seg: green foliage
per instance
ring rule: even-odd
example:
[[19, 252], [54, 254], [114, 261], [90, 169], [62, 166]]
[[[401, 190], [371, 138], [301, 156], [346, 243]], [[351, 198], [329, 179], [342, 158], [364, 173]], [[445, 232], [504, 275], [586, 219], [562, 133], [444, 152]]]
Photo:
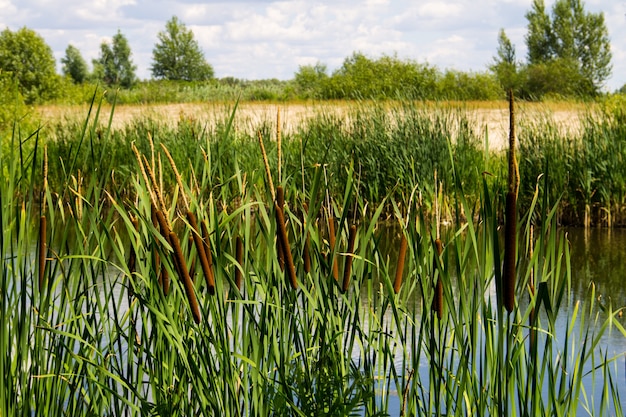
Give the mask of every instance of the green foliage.
[[103, 42], [100, 47], [100, 58], [93, 60], [93, 70], [94, 78], [103, 82], [109, 86], [117, 86], [125, 88], [130, 88], [135, 84], [136, 80], [136, 74], [135, 76], [136, 67], [133, 63], [131, 57], [132, 53], [126, 37], [119, 31], [113, 36], [112, 43]]
[[325, 64], [319, 62], [314, 65], [308, 65], [300, 66], [294, 77], [294, 82], [297, 89], [296, 94], [300, 97], [305, 99], [310, 98], [318, 99], [323, 97], [323, 89], [324, 83], [328, 79], [327, 68]]
[[63, 74], [70, 77], [75, 83], [79, 84], [83, 83], [88, 79], [89, 75], [87, 64], [79, 50], [74, 45], [68, 45], [65, 52], [65, 56], [61, 60]]
[[[371, 204], [356, 187], [362, 175], [343, 161], [344, 183], [328, 197], [326, 181], [336, 175], [325, 168], [324, 160], [284, 170], [286, 227], [299, 285], [295, 290], [285, 283], [276, 242], [276, 214], [263, 169], [239, 167], [238, 163], [260, 159], [260, 153], [234, 124], [234, 111], [214, 131], [200, 133], [193, 121], [183, 120], [174, 128], [144, 121], [122, 136], [125, 142], [110, 142], [110, 126], [99, 124], [100, 109], [93, 105], [84, 123], [71, 129], [65, 154], [53, 153], [54, 141], [48, 141], [50, 162], [57, 159], [63, 180], [43, 187], [43, 138], [36, 134], [22, 137], [17, 129], [0, 155], [1, 236], [0, 243], [0, 415], [31, 415], [44, 409], [47, 416], [144, 415], [304, 416], [327, 415], [576, 415], [580, 411], [595, 415], [622, 415], [618, 366], [624, 353], [612, 354], [604, 343], [626, 333], [609, 301], [600, 303], [593, 284], [582, 303], [573, 298], [569, 244], [550, 206], [536, 207], [546, 189], [540, 183], [532, 205], [520, 216], [517, 299], [513, 313], [504, 315], [495, 295], [503, 251], [498, 230], [502, 199], [497, 180], [483, 179], [476, 201], [467, 200], [462, 164], [483, 168], [479, 162], [451, 160], [448, 166], [450, 183], [439, 202], [449, 199], [461, 214], [442, 229], [443, 253], [436, 254], [433, 243], [438, 225], [430, 219], [420, 191], [396, 197], [379, 192], [392, 208], [392, 222], [383, 220], [383, 204]], [[196, 232], [179, 209], [187, 205], [208, 232], [204, 237], [215, 277], [215, 294], [208, 293], [199, 264], [201, 250], [191, 242]], [[159, 189], [159, 209], [181, 243], [183, 255], [173, 260], [172, 246], [152, 220], [154, 190]], [[402, 285], [396, 294], [392, 285], [396, 270], [388, 248], [396, 246], [398, 234], [407, 237], [408, 247]], [[443, 119], [433, 123], [408, 115], [413, 131], [403, 139], [418, 148], [421, 138], [451, 122]], [[423, 163], [431, 153], [455, 155], [457, 147], [472, 146], [461, 125], [458, 141], [430, 141]], [[352, 259], [347, 291], [332, 276], [332, 261], [344, 266]], [[129, 148], [134, 139], [157, 181], [147, 180]], [[383, 147], [381, 122], [389, 122], [375, 109], [370, 125], [355, 133], [374, 133]], [[440, 318], [431, 311], [435, 280], [442, 283], [445, 308]], [[335, 246], [330, 245], [324, 224], [330, 212], [338, 220]], [[313, 146], [325, 147], [335, 119], [322, 126]], [[190, 313], [189, 293], [197, 297], [202, 322], [195, 323]], [[181, 172], [178, 184], [161, 146], [168, 148]], [[308, 149], [304, 136], [285, 142], [291, 150]], [[346, 253], [348, 229], [355, 222], [354, 253]], [[188, 292], [183, 291], [181, 268], [195, 277]], [[118, 149], [124, 160], [116, 170], [108, 152]], [[311, 259], [311, 271], [304, 269], [303, 254], [306, 247]], [[405, 178], [407, 189], [417, 189], [419, 179]], [[269, 149], [271, 169], [276, 169], [276, 149]], [[172, 280], [168, 292], [163, 289], [164, 270]], [[242, 272], [241, 287], [235, 287], [235, 271]], [[85, 161], [95, 166], [83, 177]], [[404, 150], [385, 150], [397, 158]], [[119, 183], [123, 171], [130, 182]], [[306, 183], [295, 183], [302, 173]]]
[[435, 89], [435, 85], [437, 78], [437, 70], [425, 64], [419, 64], [410, 60], [404, 61], [394, 56], [383, 55], [382, 57], [373, 60], [361, 53], [357, 52], [345, 59], [341, 67], [334, 72], [324, 85], [324, 97], [336, 99], [346, 98], [353, 99], [357, 98], [378, 99], [385, 98], [389, 99], [400, 98], [430, 98], [432, 93]]
[[151, 68], [152, 76], [158, 79], [194, 81], [208, 80], [212, 78], [214, 73], [212, 66], [206, 62], [205, 58], [197, 42], [194, 38], [193, 32], [189, 29], [174, 15], [166, 24], [166, 30], [158, 33], [158, 42], [153, 50], [153, 63]]
[[59, 82], [59, 76], [55, 71], [56, 63], [51, 48], [47, 45], [42, 37], [32, 30], [25, 27], [13, 32], [7, 28], [0, 33], [0, 72], [12, 74], [26, 103], [34, 103], [49, 100], [56, 97], [56, 88]]
[[[551, 66], [551, 70], [564, 70], [559, 75], [562, 85], [574, 84], [573, 89], [578, 96], [596, 96], [611, 73], [611, 58], [610, 41], [603, 14], [586, 12], [582, 0], [557, 0], [553, 5], [551, 18], [547, 14], [543, 0], [534, 0], [531, 11], [527, 12], [528, 30], [526, 38], [528, 53], [529, 78], [535, 78], [543, 69], [536, 71], [534, 67], [543, 65]], [[548, 83], [552, 80], [541, 79], [532, 81], [528, 89], [532, 90], [532, 83]], [[558, 92], [563, 95], [570, 95], [571, 91], [562, 90]], [[535, 96], [541, 94], [541, 90], [534, 91]], [[555, 67], [551, 65], [554, 61], [558, 61]]]
[[494, 63], [490, 66], [490, 70], [494, 73], [496, 77], [505, 91], [511, 90], [517, 91], [520, 86], [520, 75], [518, 72], [518, 64], [516, 57], [515, 47], [510, 40], [503, 29], [501, 29], [498, 36], [498, 44], [497, 55], [494, 59]]

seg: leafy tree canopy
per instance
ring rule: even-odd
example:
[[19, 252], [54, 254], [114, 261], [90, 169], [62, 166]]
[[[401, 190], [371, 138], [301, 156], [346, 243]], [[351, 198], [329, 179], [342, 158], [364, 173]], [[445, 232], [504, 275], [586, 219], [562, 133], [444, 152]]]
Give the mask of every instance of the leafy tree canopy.
[[526, 36], [526, 41], [528, 48], [528, 62], [529, 66], [539, 65], [548, 66], [554, 61], [560, 61], [557, 66], [566, 69], [569, 74], [574, 68], [576, 77], [571, 81], [577, 83], [574, 89], [583, 95], [592, 95], [598, 93], [606, 80], [612, 74], [610, 41], [602, 13], [585, 12], [583, 0], [557, 0], [553, 5], [551, 17], [546, 13], [544, 0], [534, 0], [531, 9], [526, 15], [528, 22], [528, 32]]
[[63, 74], [71, 78], [75, 83], [80, 84], [86, 81], [89, 75], [87, 64], [80, 52], [74, 45], [68, 45], [65, 52], [65, 56], [61, 60]]
[[189, 29], [174, 15], [166, 24], [166, 29], [158, 34], [158, 42], [153, 50], [153, 63], [151, 68], [152, 76], [158, 79], [193, 81], [209, 80], [215, 75], [212, 66], [206, 61], [203, 53], [194, 37], [193, 32]]
[[0, 33], [0, 72], [12, 74], [26, 103], [32, 103], [54, 98], [60, 80], [56, 70], [56, 65], [52, 50], [46, 43], [42, 37], [32, 30], [25, 27], [13, 32], [7, 28]]
[[95, 78], [100, 80], [110, 86], [119, 86], [128, 88], [135, 84], [137, 78], [135, 74], [136, 68], [132, 61], [131, 57], [132, 53], [126, 37], [118, 30], [117, 34], [113, 38], [111, 44], [104, 42], [101, 45], [100, 58], [93, 60], [94, 72]]

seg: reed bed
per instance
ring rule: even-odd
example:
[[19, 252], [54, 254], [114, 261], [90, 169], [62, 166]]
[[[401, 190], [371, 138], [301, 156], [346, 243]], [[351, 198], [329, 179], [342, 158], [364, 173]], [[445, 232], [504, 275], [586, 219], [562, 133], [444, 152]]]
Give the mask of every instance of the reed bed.
[[[437, 234], [439, 221], [430, 215], [437, 192], [419, 172], [421, 159], [412, 159], [413, 173], [389, 187], [370, 166], [420, 143], [405, 138], [401, 149], [378, 149], [379, 160], [333, 167], [332, 160], [365, 158], [362, 150], [382, 143], [382, 137], [370, 143], [356, 129], [348, 134], [356, 139], [349, 149], [329, 148], [304, 132], [297, 140], [283, 135], [281, 159], [273, 142], [266, 142], [265, 164], [257, 141], [248, 149], [232, 128], [235, 110], [215, 138], [175, 146], [164, 133], [151, 132], [154, 143], [130, 131], [136, 151], [108, 130], [98, 137], [97, 123], [88, 117], [71, 157], [57, 160], [59, 145], [47, 140], [50, 181], [41, 198], [35, 196], [43, 165], [39, 133], [23, 138], [17, 130], [2, 148], [0, 194], [2, 202], [0, 354], [0, 415], [83, 415], [411, 415], [623, 415], [620, 361], [602, 342], [608, 331], [626, 333], [617, 317], [619, 307], [597, 302], [592, 284], [587, 303], [570, 302], [571, 274], [567, 238], [559, 231], [557, 209], [549, 210], [548, 175], [535, 187], [527, 209], [518, 211], [515, 297], [510, 313], [505, 314], [494, 289], [502, 277], [503, 246], [498, 232], [506, 193], [498, 176], [483, 174], [494, 160], [477, 151], [476, 160], [457, 153], [464, 140], [440, 140], [419, 155], [443, 155], [437, 168], [451, 222]], [[383, 221], [390, 216], [400, 219], [406, 247], [401, 262], [393, 262], [385, 246]], [[37, 221], [43, 214], [41, 200], [46, 201], [48, 255], [40, 286], [40, 255], [32, 249], [42, 244]], [[115, 165], [104, 151], [123, 145], [126, 163]], [[197, 267], [212, 270], [214, 280], [190, 280]], [[429, 308], [438, 297], [446, 308], [436, 313]], [[335, 260], [344, 265], [343, 282], [334, 271]], [[558, 327], [557, 313], [567, 311], [565, 328]], [[268, 178], [272, 174], [281, 181], [272, 192]], [[348, 140], [332, 130], [328, 142]], [[164, 288], [163, 275], [180, 276]], [[333, 218], [334, 242], [330, 241], [328, 221]], [[278, 255], [282, 250], [287, 265], [283, 272]], [[275, 195], [284, 191], [285, 204], [279, 204]], [[536, 291], [528, 291], [531, 270]], [[526, 341], [532, 333], [536, 339], [531, 349]], [[81, 162], [98, 168], [88, 172]], [[268, 126], [261, 137], [272, 137]], [[466, 175], [472, 163], [476, 173]]]

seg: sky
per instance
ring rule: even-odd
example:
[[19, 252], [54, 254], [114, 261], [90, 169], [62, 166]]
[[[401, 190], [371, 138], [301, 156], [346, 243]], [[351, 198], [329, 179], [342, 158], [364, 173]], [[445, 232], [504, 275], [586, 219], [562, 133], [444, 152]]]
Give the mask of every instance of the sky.
[[[174, 14], [192, 30], [207, 60], [214, 68], [216, 78], [231, 76], [243, 79], [291, 79], [301, 65], [324, 63], [331, 74], [354, 52], [361, 52], [374, 59], [385, 54], [437, 66], [441, 69], [454, 69], [464, 71], [485, 71], [496, 53], [498, 32], [502, 27], [515, 46], [518, 59], [525, 60], [526, 12], [530, 9], [532, 0], [304, 0], [284, 1], [266, 0], [211, 0], [202, 2], [195, 0], [0, 0], [0, 29], [16, 30], [25, 26], [38, 32], [51, 47], [59, 65], [69, 43], [78, 48], [88, 63], [98, 57], [101, 43], [110, 39], [120, 30], [128, 40], [139, 78], [146, 79], [151, 77], [152, 50], [157, 42], [157, 34], [165, 29], [165, 24]], [[613, 57], [613, 75], [606, 83], [606, 91], [613, 91], [626, 84], [626, 0], [588, 0], [584, 3], [587, 11], [604, 13], [610, 37]], [[547, 9], [551, 9], [554, 0], [546, 0]]]

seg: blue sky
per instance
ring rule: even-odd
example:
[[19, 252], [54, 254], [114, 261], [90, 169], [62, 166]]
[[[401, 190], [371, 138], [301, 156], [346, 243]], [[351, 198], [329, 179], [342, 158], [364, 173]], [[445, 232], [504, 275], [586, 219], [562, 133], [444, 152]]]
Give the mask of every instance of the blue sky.
[[[0, 29], [8, 28], [12, 30], [25, 26], [38, 32], [52, 48], [57, 59], [61, 59], [68, 44], [76, 45], [88, 62], [98, 56], [100, 42], [112, 37], [119, 28], [129, 41], [140, 78], [149, 78], [152, 50], [167, 21], [175, 14], [192, 30], [208, 61], [213, 65], [217, 77], [231, 76], [247, 79], [273, 78], [290, 79], [301, 65], [323, 62], [331, 72], [342, 64], [344, 59], [357, 50], [375, 58], [384, 53], [435, 65], [442, 69], [451, 68], [466, 71], [483, 71], [492, 60], [497, 47], [497, 33], [503, 27], [516, 47], [518, 59], [525, 59], [526, 11], [530, 10], [531, 0], [458, 0], [436, 1], [368, 0], [364, 1], [344, 0], [284, 1], [262, 0], [199, 1], [189, 0], [0, 0]], [[612, 43], [613, 59], [613, 77], [607, 81], [607, 89], [611, 91], [626, 84], [626, 0], [586, 0], [586, 10], [604, 13]], [[549, 9], [554, 0], [546, 0]]]

